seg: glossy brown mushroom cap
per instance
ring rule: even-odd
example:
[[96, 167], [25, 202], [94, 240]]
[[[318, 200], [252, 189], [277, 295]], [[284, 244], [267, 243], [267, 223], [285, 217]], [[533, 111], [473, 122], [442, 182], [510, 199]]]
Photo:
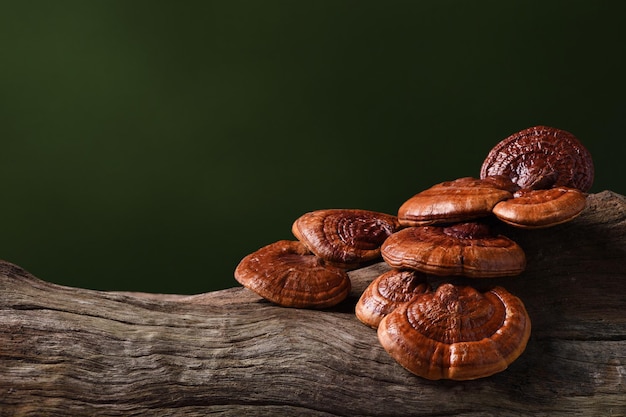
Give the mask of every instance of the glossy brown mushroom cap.
[[591, 154], [574, 135], [566, 131], [555, 128], [543, 126], [536, 126], [516, 133], [499, 142], [488, 154], [481, 168], [481, 178], [496, 175], [504, 175], [508, 177], [521, 188], [546, 189], [555, 186], [565, 186], [578, 189], [585, 192], [591, 188], [594, 178], [594, 167]]
[[485, 179], [478, 179], [467, 177], [441, 183], [434, 186], [415, 195], [402, 204], [398, 212], [398, 220], [402, 226], [414, 226], [465, 221], [490, 215], [492, 209], [498, 202], [512, 198], [512, 194], [517, 188], [508, 178], [501, 176]]
[[586, 206], [586, 198], [585, 194], [575, 189], [566, 187], [556, 187], [548, 190], [520, 190], [515, 194], [515, 198], [499, 203], [494, 207], [493, 212], [500, 220], [517, 227], [526, 228], [539, 228], [548, 227], [567, 222], [578, 216]]
[[526, 263], [525, 255], [520, 246], [505, 236], [492, 234], [486, 225], [474, 222], [455, 224], [447, 227], [435, 226], [411, 227], [399, 231], [388, 238], [382, 246], [381, 253], [384, 260], [392, 267], [401, 269], [406, 268], [418, 270], [423, 272], [441, 276], [460, 275], [477, 278], [486, 277], [512, 276], [517, 275], [525, 269]]
[[266, 246], [244, 257], [236, 267], [234, 275], [236, 280], [245, 287], [274, 303], [286, 307], [311, 308], [324, 308], [333, 306], [344, 300], [350, 292], [351, 284], [347, 274], [344, 270], [326, 265], [323, 260], [309, 252], [303, 244], [297, 241], [282, 240]]
[[377, 328], [382, 318], [399, 306], [409, 301], [417, 295], [429, 291], [430, 288], [427, 282], [425, 274], [415, 271], [393, 269], [382, 274], [370, 283], [361, 296], [356, 305], [355, 309], [355, 313], [358, 319], [363, 323], [373, 328]]
[[292, 231], [295, 237], [300, 241], [312, 252], [321, 258], [337, 266], [349, 268], [375, 259], [380, 257], [380, 247], [386, 238], [400, 228], [396, 216], [377, 212], [357, 209], [326, 209], [307, 213], [298, 218], [293, 224]]
[[426, 293], [399, 307], [383, 319], [378, 328], [378, 338], [385, 350], [401, 365], [412, 373], [431, 380], [443, 379], [468, 380], [489, 376], [504, 370], [524, 352], [531, 330], [530, 320], [522, 301], [499, 286], [483, 294], [470, 287], [458, 287], [451, 284], [443, 284], [433, 293]]

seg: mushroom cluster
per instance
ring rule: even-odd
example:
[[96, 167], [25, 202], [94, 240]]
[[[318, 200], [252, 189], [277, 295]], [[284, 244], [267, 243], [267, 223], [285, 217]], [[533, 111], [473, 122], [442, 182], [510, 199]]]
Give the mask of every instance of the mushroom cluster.
[[523, 248], [507, 237], [493, 232], [489, 224], [493, 217], [512, 226], [528, 229], [548, 227], [569, 221], [581, 213], [586, 203], [586, 193], [593, 183], [594, 171], [591, 155], [571, 133], [551, 127], [537, 126], [514, 134], [498, 143], [488, 154], [480, 170], [480, 178], [465, 177], [437, 184], [413, 196], [400, 206], [397, 216], [359, 209], [337, 209], [319, 210], [304, 214], [293, 223], [292, 232], [297, 240], [276, 242], [244, 257], [234, 271], [236, 280], [262, 297], [281, 306], [303, 308], [326, 308], [338, 304], [348, 296], [351, 286], [347, 271], [382, 259], [392, 268], [373, 280], [360, 297], [355, 307], [355, 316], [363, 323], [375, 329], [382, 347], [405, 369], [423, 378], [463, 380], [486, 377], [505, 369], [522, 354], [530, 337], [531, 321], [522, 301], [498, 285], [482, 292], [468, 285], [457, 285], [447, 281], [447, 277], [491, 278], [520, 275], [527, 265]]

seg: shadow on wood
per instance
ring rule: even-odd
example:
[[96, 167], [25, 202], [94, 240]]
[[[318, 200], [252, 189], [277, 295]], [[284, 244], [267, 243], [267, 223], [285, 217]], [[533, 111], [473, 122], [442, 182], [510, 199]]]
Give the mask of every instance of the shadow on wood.
[[427, 381], [406, 372], [380, 348], [375, 331], [359, 323], [352, 312], [356, 301], [368, 282], [388, 268], [382, 263], [351, 272], [353, 288], [350, 298], [333, 310], [319, 311], [278, 308], [241, 287], [192, 296], [103, 292], [64, 287], [40, 281], [17, 266], [0, 262], [0, 416], [57, 415], [87, 416], [170, 415], [203, 416], [212, 413], [237, 416], [248, 415], [369, 415], [373, 416], [408, 415], [502, 416], [511, 415], [626, 415], [626, 198], [607, 191], [589, 196], [587, 209], [574, 221], [551, 229], [523, 231], [501, 226], [504, 233], [518, 242], [527, 252], [528, 270], [518, 277], [473, 281], [477, 285], [502, 285], [524, 301], [533, 323], [533, 331], [526, 352], [503, 373], [475, 381]]

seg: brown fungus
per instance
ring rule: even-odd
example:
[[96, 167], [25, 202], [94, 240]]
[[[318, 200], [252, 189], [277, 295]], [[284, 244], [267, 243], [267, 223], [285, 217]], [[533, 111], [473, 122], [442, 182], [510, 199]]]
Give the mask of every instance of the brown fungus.
[[530, 319], [521, 300], [500, 287], [481, 293], [471, 287], [461, 287], [443, 283], [435, 292], [422, 294], [414, 298], [411, 302], [404, 304], [382, 319], [378, 328], [378, 338], [384, 349], [402, 366], [416, 375], [433, 380], [442, 379], [467, 380], [486, 377], [504, 370], [524, 352], [531, 330]]
[[580, 191], [572, 188], [560, 186], [545, 190], [521, 190], [515, 193], [515, 198], [498, 203], [493, 210], [497, 218], [511, 225], [522, 228], [538, 228], [549, 227], [569, 221], [578, 216], [586, 206], [586, 195]]
[[377, 328], [382, 318], [399, 306], [409, 301], [414, 297], [430, 290], [425, 274], [412, 270], [401, 270], [393, 269], [382, 274], [372, 281], [365, 290], [359, 299], [356, 305], [355, 310], [356, 317], [363, 323], [373, 328]]
[[266, 299], [276, 304], [286, 307], [311, 308], [324, 308], [333, 306], [344, 300], [350, 292], [351, 284], [348, 275], [344, 270], [328, 265], [320, 258], [311, 253], [301, 242], [282, 240], [266, 246], [244, 257], [235, 269], [235, 278], [239, 283]]
[[312, 252], [321, 258], [334, 265], [346, 268], [353, 268], [380, 257], [380, 247], [386, 238], [399, 229], [399, 224], [396, 216], [372, 211], [353, 209], [326, 209], [307, 213], [298, 218], [293, 224], [292, 231], [295, 237], [300, 241]]
[[447, 227], [435, 226], [410, 227], [399, 231], [388, 238], [384, 243], [381, 250], [382, 257], [391, 267], [413, 269], [440, 276], [460, 275], [475, 278], [519, 275], [526, 267], [526, 257], [520, 246], [505, 236], [493, 234], [486, 224], [475, 222], [453, 224]]
[[398, 212], [398, 220], [402, 226], [414, 226], [456, 222], [470, 220], [490, 215], [493, 208], [499, 202], [513, 197], [512, 193], [519, 188], [506, 177], [502, 176], [495, 176], [482, 179], [466, 177], [440, 183], [415, 195], [402, 204]]
[[574, 188], [586, 192], [591, 188], [594, 178], [594, 166], [590, 153], [574, 135], [566, 131], [551, 127], [541, 126], [536, 126], [517, 132], [498, 143], [489, 153], [482, 165], [480, 174], [481, 178], [497, 175], [505, 175], [521, 188], [534, 189], [547, 189], [556, 186], [564, 186]]

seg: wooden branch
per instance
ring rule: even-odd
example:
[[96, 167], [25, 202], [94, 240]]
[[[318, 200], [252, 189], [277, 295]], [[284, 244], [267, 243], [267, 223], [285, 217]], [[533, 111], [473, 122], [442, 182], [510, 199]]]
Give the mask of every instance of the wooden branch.
[[246, 289], [236, 288], [193, 296], [161, 295], [103, 292], [60, 286], [40, 281], [17, 266], [0, 262], [0, 416], [60, 415], [85, 416], [173, 415], [202, 416], [212, 413], [235, 416], [252, 415], [373, 415], [501, 416], [510, 415], [626, 415], [626, 198], [607, 191], [589, 196], [587, 208], [580, 217], [567, 224], [544, 230], [522, 231], [501, 227], [527, 251], [528, 270], [519, 277], [473, 281], [477, 285], [502, 285], [525, 302], [534, 326], [526, 352], [503, 373], [475, 381], [427, 381], [405, 371], [381, 349], [374, 331], [358, 322], [353, 313], [354, 304], [368, 282], [388, 267], [381, 263], [352, 272], [353, 291], [349, 299], [334, 310], [316, 311], [281, 308], [264, 301]]

